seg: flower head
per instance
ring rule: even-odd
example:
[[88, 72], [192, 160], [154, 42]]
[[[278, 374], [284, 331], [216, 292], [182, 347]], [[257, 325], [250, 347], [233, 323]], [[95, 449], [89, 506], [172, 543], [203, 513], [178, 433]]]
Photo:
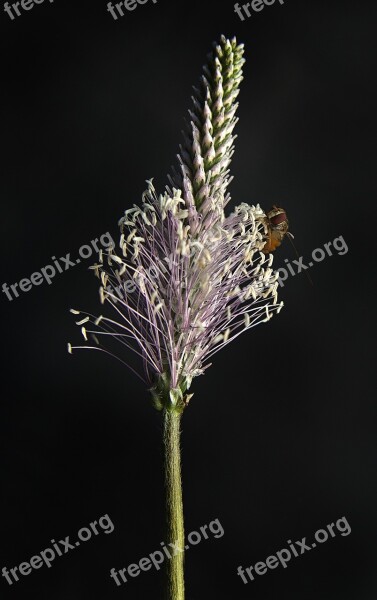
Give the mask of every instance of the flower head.
[[168, 404], [182, 411], [191, 396], [187, 393], [194, 377], [204, 373], [213, 355], [243, 332], [268, 319], [283, 306], [277, 302], [277, 275], [271, 268], [273, 257], [260, 252], [266, 242], [266, 215], [259, 206], [240, 205], [226, 217], [224, 209], [230, 197], [226, 190], [229, 183], [228, 168], [233, 151], [236, 104], [235, 100], [242, 77], [243, 47], [222, 37], [211, 57], [199, 90], [195, 94], [190, 126], [179, 156], [179, 170], [170, 177], [170, 185], [163, 194], [157, 195], [151, 180], [142, 198], [142, 204], [127, 210], [121, 221], [120, 254], [112, 247], [92, 268], [101, 280], [100, 301], [111, 305], [115, 316], [94, 317], [86, 313], [78, 321], [85, 339], [92, 335], [96, 345], [91, 347], [103, 350], [102, 340], [110, 338], [139, 354], [143, 363], [142, 379], [151, 387], [156, 407], [162, 408]]

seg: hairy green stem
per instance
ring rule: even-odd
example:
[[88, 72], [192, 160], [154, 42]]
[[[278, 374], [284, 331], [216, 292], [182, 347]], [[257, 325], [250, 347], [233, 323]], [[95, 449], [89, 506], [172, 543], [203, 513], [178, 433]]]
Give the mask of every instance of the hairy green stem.
[[167, 544], [172, 556], [167, 562], [167, 600], [184, 600], [184, 527], [182, 493], [181, 472], [180, 443], [180, 428], [181, 412], [173, 409], [166, 409], [163, 411], [164, 427], [165, 478], [166, 496], [167, 526]]

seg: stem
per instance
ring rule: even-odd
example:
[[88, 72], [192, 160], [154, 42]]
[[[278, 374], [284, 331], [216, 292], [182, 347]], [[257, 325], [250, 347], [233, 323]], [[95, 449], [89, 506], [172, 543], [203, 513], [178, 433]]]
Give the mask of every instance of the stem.
[[180, 443], [180, 428], [181, 412], [171, 409], [165, 409], [163, 413], [164, 423], [165, 480], [166, 494], [167, 528], [167, 545], [171, 553], [172, 557], [167, 563], [167, 600], [184, 600], [184, 527], [182, 493], [181, 472]]

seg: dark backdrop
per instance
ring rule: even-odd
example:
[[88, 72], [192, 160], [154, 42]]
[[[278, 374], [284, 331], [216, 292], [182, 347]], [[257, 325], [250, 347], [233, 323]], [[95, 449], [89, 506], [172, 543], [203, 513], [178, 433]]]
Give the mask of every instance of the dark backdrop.
[[[186, 555], [187, 600], [217, 598], [315, 600], [375, 600], [377, 592], [376, 557], [376, 418], [373, 368], [375, 364], [374, 305], [375, 155], [376, 2], [285, 0], [241, 22], [233, 11], [233, 1], [163, 0], [147, 3], [115, 22], [106, 10], [106, 1], [44, 2], [12, 22], [1, 8], [2, 146], [1, 283], [13, 284], [50, 263], [52, 256], [76, 255], [79, 247], [109, 230], [117, 240], [117, 220], [140, 196], [150, 176], [161, 190], [176, 153], [191, 93], [211, 44], [222, 33], [245, 43], [247, 60], [240, 98], [238, 133], [231, 189], [233, 202], [260, 203], [267, 210], [274, 202], [286, 207], [300, 253], [309, 258], [312, 251], [342, 235], [349, 252], [327, 258], [310, 269], [314, 287], [302, 276], [290, 277], [279, 293], [286, 306], [276, 319], [250, 332], [216, 356], [206, 375], [194, 382], [195, 395], [183, 419], [183, 465], [186, 532], [219, 518], [226, 534], [221, 538], [204, 541]], [[66, 342], [82, 340], [68, 310], [71, 306], [98, 311], [97, 281], [87, 269], [90, 260], [10, 301], [1, 293], [2, 338], [1, 451], [1, 568], [17, 566], [50, 545], [50, 539], [63, 539], [107, 513], [116, 527], [112, 535], [100, 535], [10, 587], [2, 577], [0, 598], [56, 600], [161, 598], [161, 574], [153, 569], [118, 588], [109, 577], [110, 567], [122, 568], [158, 549], [164, 535], [160, 416], [150, 407], [148, 395], [138, 380], [118, 363], [98, 353], [66, 354]], [[281, 549], [288, 539], [299, 540], [345, 515], [353, 531], [332, 540], [245, 586], [235, 572], [238, 566], [248, 567]], [[277, 267], [296, 257], [287, 241], [276, 254]]]

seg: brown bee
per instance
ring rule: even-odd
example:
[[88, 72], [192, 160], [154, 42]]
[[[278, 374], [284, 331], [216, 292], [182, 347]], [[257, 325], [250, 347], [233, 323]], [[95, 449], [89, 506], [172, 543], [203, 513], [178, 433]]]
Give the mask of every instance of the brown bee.
[[[293, 242], [294, 236], [289, 231], [289, 224], [286, 213], [284, 209], [274, 205], [266, 214], [266, 218], [264, 222], [267, 230], [266, 236], [267, 240], [261, 251], [265, 254], [272, 252], [278, 247], [280, 246], [285, 236], [287, 236], [293, 247], [295, 254], [300, 261], [301, 259]], [[310, 284], [314, 285], [310, 276], [305, 269], [305, 274]]]
[[274, 251], [281, 244], [286, 234], [290, 235], [288, 231], [289, 227], [289, 224], [285, 210], [274, 205], [267, 213], [267, 218], [265, 222], [267, 230], [267, 240], [262, 250], [263, 253], [267, 254]]

